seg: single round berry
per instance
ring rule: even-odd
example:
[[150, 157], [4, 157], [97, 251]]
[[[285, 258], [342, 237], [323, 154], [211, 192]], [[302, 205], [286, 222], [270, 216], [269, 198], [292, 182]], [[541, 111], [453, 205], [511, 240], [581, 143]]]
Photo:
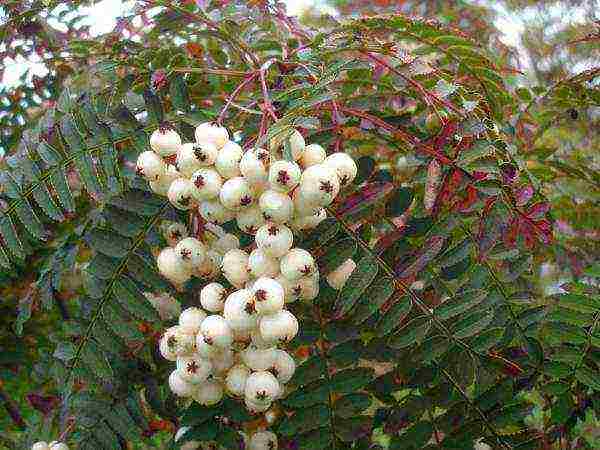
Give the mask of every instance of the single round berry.
[[201, 324], [200, 332], [203, 336], [206, 343], [224, 349], [229, 348], [229, 347], [233, 341], [232, 331], [227, 321], [222, 316], [216, 315], [210, 315]]
[[290, 229], [284, 225], [282, 225], [271, 223], [267, 223], [259, 228], [256, 234], [255, 239], [256, 245], [264, 251], [269, 256], [275, 258], [279, 258], [283, 256], [291, 249], [293, 242], [293, 235]]
[[210, 358], [213, 369], [213, 373], [218, 376], [221, 376], [233, 366], [235, 362], [235, 356], [232, 350], [227, 349], [214, 353]]
[[208, 359], [216, 357], [216, 356], [221, 350], [220, 348], [214, 345], [209, 344], [205, 339], [203, 335], [199, 333], [196, 337], [196, 352], [198, 356], [204, 359]]
[[208, 311], [217, 313], [223, 310], [225, 300], [227, 296], [227, 291], [220, 283], [214, 282], [210, 283], [203, 287], [200, 293], [200, 302], [203, 308]]
[[161, 340], [161, 353], [167, 360], [173, 360], [173, 356], [177, 357], [191, 355], [196, 349], [195, 329], [179, 326], [174, 326], [166, 330]]
[[223, 387], [221, 383], [213, 380], [206, 381], [208, 382], [200, 384], [198, 388], [192, 395], [193, 399], [201, 405], [206, 406], [210, 406], [214, 405], [218, 403], [222, 400], [223, 396]]
[[301, 170], [297, 163], [284, 160], [280, 160], [271, 164], [269, 171], [269, 181], [271, 189], [280, 192], [286, 193], [292, 190], [300, 182], [301, 174]]
[[241, 329], [239, 330], [233, 330], [234, 340], [235, 343], [240, 343], [244, 345], [242, 346], [245, 346], [250, 343], [251, 339], [251, 330]]
[[254, 235], [260, 227], [266, 223], [265, 219], [262, 212], [257, 205], [253, 205], [239, 211], [236, 216], [237, 225], [240, 230], [248, 234]]
[[356, 263], [351, 259], [348, 259], [337, 268], [328, 274], [327, 273], [326, 279], [328, 283], [332, 288], [337, 290], [341, 290], [349, 278], [356, 267]]
[[283, 310], [272, 315], [262, 316], [259, 323], [259, 328], [262, 336], [266, 341], [288, 342], [294, 338], [298, 332], [299, 326], [297, 319], [293, 314], [286, 310]]
[[338, 152], [332, 154], [325, 159], [323, 165], [333, 168], [336, 172], [339, 178], [341, 186], [345, 186], [353, 181], [357, 174], [357, 166], [353, 159], [347, 154], [343, 152]]
[[194, 268], [193, 274], [198, 277], [202, 278], [213, 279], [220, 275], [220, 269], [222, 262], [222, 255], [218, 253], [211, 249], [207, 251], [203, 264], [198, 267]]
[[228, 233], [219, 237], [212, 245], [212, 249], [217, 252], [224, 255], [226, 253], [230, 250], [235, 249], [239, 249], [240, 245], [239, 239], [235, 234]]
[[47, 442], [41, 441], [33, 444], [33, 445], [31, 448], [31, 450], [49, 450], [49, 446]]
[[219, 198], [224, 207], [233, 211], [238, 211], [246, 207], [251, 206], [254, 201], [254, 194], [245, 178], [241, 177], [236, 177], [228, 180], [224, 183], [220, 191]]
[[221, 224], [229, 221], [236, 217], [234, 212], [225, 208], [218, 199], [213, 200], [206, 200], [201, 202], [198, 207], [198, 211], [201, 217], [208, 222]]
[[163, 235], [167, 241], [168, 245], [172, 247], [176, 246], [177, 243], [188, 236], [188, 231], [185, 225], [177, 222], [168, 222], [163, 229]]
[[299, 290], [299, 298], [306, 301], [310, 301], [315, 299], [318, 295], [319, 291], [319, 272], [315, 270], [315, 273], [309, 276], [300, 278], [294, 282], [298, 284], [296, 286]]
[[160, 273], [166, 278], [175, 284], [184, 284], [191, 276], [191, 267], [181, 264], [179, 256], [174, 248], [167, 247], [161, 251], [157, 258], [157, 266]]
[[283, 350], [275, 349], [275, 355], [273, 364], [269, 371], [274, 374], [278, 381], [282, 384], [289, 382], [296, 370], [296, 365], [294, 360], [290, 354]]
[[200, 201], [216, 199], [220, 192], [223, 184], [223, 180], [216, 170], [209, 168], [200, 168], [193, 173], [190, 180], [194, 187], [192, 194], [195, 200]]
[[326, 152], [322, 146], [318, 144], [311, 144], [306, 146], [303, 152], [299, 161], [300, 165], [305, 169], [314, 165], [321, 164], [325, 160], [326, 156]]
[[227, 321], [232, 330], [251, 330], [257, 326], [258, 314], [256, 310], [254, 299], [250, 290], [242, 289], [231, 293], [226, 299], [223, 312], [223, 316]]
[[246, 381], [245, 392], [245, 398], [251, 401], [260, 402], [272, 401], [279, 396], [281, 387], [277, 379], [271, 372], [265, 371], [258, 371], [251, 374]]
[[279, 282], [271, 278], [265, 277], [260, 277], [254, 284], [252, 288], [252, 295], [254, 299], [258, 313], [263, 315], [273, 314], [282, 310], [284, 303], [284, 289]]
[[177, 357], [176, 348], [177, 348], [176, 333], [170, 333], [167, 329], [167, 331], [161, 338], [159, 342], [159, 351], [162, 356], [166, 359], [170, 361], [176, 361]]
[[[258, 328], [251, 331], [251, 345], [248, 349], [254, 348], [260, 350], [272, 349], [278, 342], [265, 340], [262, 336]], [[268, 368], [268, 364], [261, 369], [259, 370], [265, 370]]]
[[196, 334], [200, 329], [201, 324], [207, 315], [202, 309], [195, 307], [189, 307], [182, 311], [179, 317], [179, 326], [189, 329], [193, 329]]
[[196, 268], [202, 265], [206, 257], [207, 248], [201, 241], [192, 237], [188, 237], [181, 240], [175, 247], [175, 251], [180, 259], [182, 264], [187, 265], [191, 268]]
[[259, 207], [265, 219], [275, 223], [286, 223], [292, 219], [294, 208], [293, 202], [288, 195], [272, 190], [266, 190], [261, 195], [259, 199]]
[[223, 256], [222, 267], [223, 274], [228, 281], [234, 286], [240, 288], [249, 280], [248, 263], [249, 256], [244, 251], [237, 249], [230, 250]]
[[184, 177], [188, 178], [197, 170], [203, 166], [196, 156], [194, 147], [198, 144], [192, 143], [186, 143], [181, 145], [177, 153], [175, 165], [177, 169]]
[[275, 277], [279, 272], [279, 263], [276, 259], [269, 256], [261, 248], [257, 248], [250, 253], [248, 263], [248, 268], [250, 271], [251, 275], [257, 278], [262, 277]]
[[50, 450], [69, 450], [69, 448], [65, 443], [61, 442], [54, 442], [50, 444]]
[[168, 191], [173, 181], [177, 179], [183, 177], [177, 170], [174, 165], [169, 164], [165, 166], [165, 171], [161, 174], [157, 180], [149, 182], [150, 187], [153, 192], [157, 194], [165, 197], [168, 195]]
[[159, 180], [166, 170], [166, 166], [162, 158], [152, 151], [144, 151], [138, 156], [136, 164], [136, 173], [140, 176], [144, 177], [147, 181], [155, 182]]
[[245, 390], [246, 382], [251, 373], [249, 368], [242, 364], [239, 364], [232, 367], [228, 372], [225, 381], [225, 385], [227, 392], [231, 395], [235, 397], [240, 397], [244, 396]]
[[292, 303], [298, 300], [302, 292], [301, 280], [290, 280], [279, 273], [275, 280], [283, 287], [284, 291], [284, 299], [285, 303]]
[[259, 349], [252, 345], [241, 352], [240, 356], [243, 363], [254, 371], [265, 371], [272, 367], [275, 362], [276, 355], [277, 355], [274, 348]]
[[291, 228], [295, 231], [301, 232], [304, 231], [309, 231], [317, 227], [322, 221], [326, 219], [327, 215], [325, 208], [320, 208], [316, 214], [309, 215], [305, 216], [298, 216], [293, 219], [289, 224], [290, 228]]
[[312, 216], [318, 214], [323, 208], [319, 205], [313, 201], [309, 201], [302, 193], [300, 189], [297, 189], [293, 192], [292, 197], [294, 208], [295, 217], [301, 217]]
[[291, 280], [297, 280], [303, 277], [311, 275], [317, 270], [314, 259], [308, 251], [298, 248], [293, 248], [285, 255], [283, 257], [280, 262], [280, 269], [283, 276]]
[[281, 159], [285, 156], [285, 148], [287, 145], [294, 161], [298, 161], [305, 149], [305, 141], [302, 135], [296, 130], [294, 130], [290, 133], [282, 133], [272, 139], [270, 144], [271, 152], [276, 152], [277, 156]]
[[310, 167], [303, 172], [300, 183], [299, 192], [304, 200], [308, 203], [323, 207], [330, 205], [338, 194], [340, 189], [340, 182], [336, 171], [332, 168], [323, 164], [319, 164]]
[[176, 395], [180, 397], [191, 397], [197, 389], [196, 385], [185, 380], [181, 377], [181, 373], [176, 368], [170, 375], [168, 380], [169, 386], [172, 392]]
[[218, 149], [213, 143], [205, 142], [199, 143], [194, 143], [194, 153], [197, 160], [202, 167], [206, 167], [214, 165], [218, 153]]
[[257, 431], [251, 438], [248, 446], [248, 450], [278, 450], [278, 442], [277, 437], [274, 433], [267, 431]]
[[189, 383], [196, 384], [205, 382], [212, 373], [212, 364], [209, 360], [200, 358], [196, 356], [191, 356], [187, 357], [181, 357], [177, 359], [176, 364], [179, 375], [180, 378]]
[[162, 157], [170, 156], [176, 154], [181, 144], [181, 139], [178, 133], [170, 127], [161, 127], [153, 132], [150, 138], [150, 146], [155, 153]]
[[183, 178], [178, 178], [172, 182], [167, 192], [167, 196], [172, 205], [181, 210], [187, 210], [191, 208], [193, 203], [192, 198], [193, 185], [189, 179]]
[[195, 138], [198, 143], [209, 143], [214, 145], [218, 149], [222, 148], [229, 139], [229, 134], [226, 128], [218, 125], [218, 124], [210, 122], [206, 122], [198, 125], [195, 130]]
[[243, 153], [242, 149], [236, 142], [228, 141], [220, 150], [215, 161], [215, 168], [223, 178], [228, 179], [241, 176], [241, 174], [239, 166]]
[[156, 294], [149, 292], [144, 292], [144, 295], [152, 305], [157, 311], [161, 320], [169, 320], [175, 318], [179, 316], [181, 312], [181, 307], [179, 301], [170, 295], [165, 293]]
[[245, 152], [243, 155], [239, 165], [240, 172], [248, 181], [251, 185], [265, 185], [268, 181], [268, 169], [270, 161], [270, 156], [268, 151], [260, 148], [255, 148]]

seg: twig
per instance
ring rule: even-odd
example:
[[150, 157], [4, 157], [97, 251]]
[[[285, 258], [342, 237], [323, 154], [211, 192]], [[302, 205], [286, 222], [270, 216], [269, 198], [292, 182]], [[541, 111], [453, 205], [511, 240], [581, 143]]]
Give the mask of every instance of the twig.
[[231, 94], [228, 99], [226, 103], [222, 109], [216, 121], [218, 124], [222, 124], [226, 111], [235, 99], [246, 86], [250, 83], [258, 76], [259, 72], [254, 72], [246, 78], [243, 82], [239, 84]]
[[0, 399], [12, 420], [18, 428], [23, 429], [27, 426], [19, 410], [18, 406], [8, 395], [0, 386]]

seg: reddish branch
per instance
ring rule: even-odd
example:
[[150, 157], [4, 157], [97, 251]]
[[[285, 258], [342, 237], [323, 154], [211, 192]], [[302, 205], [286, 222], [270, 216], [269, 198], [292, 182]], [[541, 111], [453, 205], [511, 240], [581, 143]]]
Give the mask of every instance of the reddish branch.
[[222, 124], [223, 119], [225, 114], [227, 110], [231, 104], [244, 88], [250, 83], [255, 80], [255, 79], [259, 74], [259, 72], [254, 72], [249, 75], [243, 82], [239, 84], [229, 97], [226, 103], [220, 113], [217, 119], [217, 124]]

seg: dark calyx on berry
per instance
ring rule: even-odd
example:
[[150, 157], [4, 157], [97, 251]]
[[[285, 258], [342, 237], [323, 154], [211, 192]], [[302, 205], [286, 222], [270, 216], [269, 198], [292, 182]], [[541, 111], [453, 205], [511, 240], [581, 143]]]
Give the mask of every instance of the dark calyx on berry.
[[275, 226], [270, 226], [268, 230], [269, 235], [274, 236], [275, 236], [279, 233], [279, 229]]
[[170, 123], [165, 121], [160, 123], [158, 128], [160, 132], [161, 133], [165, 134], [167, 132], [175, 129], [173, 125]]
[[186, 368], [188, 373], [197, 373], [197, 372], [199, 368], [198, 363], [197, 365], [196, 361], [191, 361], [193, 362], [188, 363]]
[[320, 184], [320, 190], [321, 190], [329, 194], [331, 194], [333, 191], [333, 186], [331, 182], [327, 181], [321, 181]]
[[185, 260], [190, 259], [192, 254], [191, 250], [189, 249], [184, 249], [186, 248], [182, 249], [180, 253], [182, 258]]
[[200, 188], [205, 185], [204, 177], [200, 175], [201, 176], [196, 177], [195, 182], [194, 180], [194, 185], [198, 188]]
[[254, 302], [248, 302], [245, 307], [244, 310], [247, 314], [251, 315], [256, 313], [256, 308]]
[[277, 180], [276, 180], [279, 184], [286, 185], [287, 185], [290, 180], [290, 177], [287, 171], [283, 170], [280, 170], [278, 173]]
[[241, 207], [242, 206], [247, 206], [251, 204], [252, 202], [252, 197], [248, 195], [244, 195], [240, 200]]
[[267, 298], [267, 293], [264, 289], [260, 289], [255, 292], [255, 297], [257, 301], [265, 301]]

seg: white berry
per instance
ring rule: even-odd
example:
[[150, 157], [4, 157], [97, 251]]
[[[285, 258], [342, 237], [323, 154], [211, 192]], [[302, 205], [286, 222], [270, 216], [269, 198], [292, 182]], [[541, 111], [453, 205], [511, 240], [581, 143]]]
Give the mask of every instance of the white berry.
[[305, 148], [305, 141], [302, 135], [297, 130], [293, 130], [290, 134], [282, 133], [274, 138], [271, 142], [271, 151], [277, 149], [280, 156], [284, 156], [283, 150], [285, 145], [289, 145], [289, 150], [290, 148], [292, 159], [297, 162], [300, 159]]
[[348, 259], [333, 271], [329, 273], [326, 277], [328, 284], [333, 288], [337, 290], [341, 290], [345, 284], [356, 267], [356, 263], [352, 259]]
[[226, 298], [226, 290], [220, 283], [214, 282], [210, 283], [203, 287], [200, 293], [200, 303], [204, 309], [210, 312], [219, 312], [223, 310], [225, 298]]
[[263, 250], [268, 255], [274, 258], [279, 258], [283, 256], [291, 249], [293, 242], [293, 235], [291, 230], [287, 226], [271, 223], [267, 223], [259, 228], [256, 234], [255, 239], [257, 246]]
[[279, 396], [281, 387], [276, 377], [271, 373], [267, 371], [259, 371], [251, 374], [246, 381], [245, 392], [245, 397], [250, 400], [256, 402], [271, 401]]
[[273, 314], [282, 310], [284, 303], [284, 288], [274, 279], [266, 277], [260, 277], [254, 284], [252, 288], [252, 294], [255, 301], [256, 310], [257, 310], [259, 314]]
[[305, 170], [302, 175], [299, 190], [302, 197], [307, 203], [316, 205], [323, 207], [330, 205], [338, 194], [340, 189], [340, 182], [336, 170], [323, 164], [319, 164], [310, 167]]
[[166, 166], [162, 158], [152, 151], [144, 151], [138, 156], [136, 164], [136, 173], [149, 181], [158, 181], [165, 172], [166, 170]]
[[244, 251], [237, 249], [230, 250], [223, 256], [222, 267], [223, 274], [230, 283], [236, 287], [240, 288], [249, 280], [248, 263], [249, 256]]
[[207, 250], [206, 257], [201, 265], [195, 268], [193, 274], [201, 278], [205, 278], [212, 279], [217, 277], [220, 273], [220, 269], [222, 261], [222, 255], [213, 250]]
[[294, 210], [293, 200], [286, 194], [272, 190], [266, 190], [261, 195], [259, 199], [259, 207], [265, 219], [277, 223], [283, 223], [291, 221]]
[[235, 177], [226, 181], [223, 185], [220, 191], [219, 198], [224, 207], [233, 211], [238, 211], [246, 207], [249, 207], [254, 201], [254, 194], [245, 178], [241, 177]]
[[189, 307], [182, 311], [179, 317], [179, 325], [187, 329], [193, 329], [195, 334], [199, 331], [202, 323], [207, 316], [207, 315], [202, 309], [194, 307]]
[[170, 361], [176, 361], [177, 357], [176, 351], [176, 347], [174, 345], [170, 345], [169, 340], [169, 335], [165, 334], [161, 338], [159, 342], [159, 351], [162, 356], [166, 359]]
[[259, 431], [252, 436], [249, 443], [248, 450], [278, 450], [278, 441], [276, 436], [274, 433], [267, 431]]
[[320, 208], [316, 214], [295, 217], [289, 224], [290, 228], [291, 228], [295, 231], [308, 231], [313, 229], [317, 227], [322, 221], [326, 219], [327, 215], [325, 208]]
[[291, 280], [297, 280], [302, 277], [311, 275], [317, 270], [316, 268], [314, 259], [308, 251], [298, 248], [292, 248], [287, 254], [283, 256], [280, 262], [280, 269], [283, 276]]
[[196, 384], [204, 382], [208, 379], [212, 371], [212, 364], [209, 360], [200, 358], [196, 356], [190, 356], [188, 357], [179, 357], [176, 362], [178, 373], [179, 371], [179, 377], [189, 383]]
[[192, 268], [198, 267], [202, 265], [206, 256], [207, 248], [201, 241], [192, 237], [188, 237], [183, 239], [176, 245], [175, 250], [182, 263]]
[[206, 122], [198, 125], [195, 130], [195, 138], [198, 143], [209, 143], [215, 145], [219, 150], [229, 139], [229, 134], [226, 128], [211, 122]]
[[182, 378], [180, 373], [176, 368], [170, 375], [168, 380], [169, 386], [172, 392], [176, 395], [182, 397], [191, 397], [196, 390], [196, 385], [193, 384], [187, 381]]
[[220, 376], [225, 373], [228, 369], [234, 365], [235, 361], [235, 357], [233, 351], [228, 349], [214, 353], [210, 358], [215, 375], [219, 375]]
[[239, 165], [240, 173], [253, 185], [265, 185], [268, 181], [268, 170], [270, 159], [269, 151], [259, 148], [255, 148], [245, 152], [243, 155]]
[[198, 170], [202, 165], [196, 156], [194, 149], [195, 143], [185, 143], [180, 146], [177, 152], [176, 161], [175, 165], [178, 171], [185, 177], [190, 177], [194, 171]]
[[213, 200], [207, 200], [203, 201], [199, 204], [198, 211], [201, 217], [208, 222], [217, 223], [219, 224], [227, 222], [235, 218], [235, 212], [231, 211], [227, 209], [222, 205], [218, 199]]
[[289, 192], [300, 182], [301, 174], [301, 170], [297, 163], [284, 160], [280, 160], [271, 164], [269, 171], [269, 182], [272, 189], [279, 192]]
[[172, 182], [167, 192], [167, 196], [172, 205], [181, 210], [187, 210], [191, 208], [192, 204], [192, 192], [194, 187], [190, 180], [185, 178], [178, 178]]
[[157, 258], [157, 266], [160, 273], [167, 279], [176, 284], [184, 284], [191, 276], [191, 270], [188, 266], [181, 264], [179, 256], [173, 248], [167, 247], [161, 251]]
[[257, 205], [252, 205], [248, 207], [241, 210], [237, 213], [236, 218], [237, 224], [239, 229], [246, 233], [254, 235], [260, 227], [266, 223], [266, 221], [261, 211]]
[[216, 315], [210, 315], [201, 324], [200, 332], [203, 336], [205, 341], [210, 345], [213, 345], [223, 349], [229, 347], [233, 341], [232, 331], [228, 323], [222, 316]]
[[[251, 331], [251, 343], [252, 345], [247, 348], [247, 351], [250, 352], [253, 350], [263, 350], [272, 349], [278, 342], [274, 341], [265, 340], [260, 332], [258, 328]], [[269, 363], [261, 369], [255, 369], [258, 370], [265, 370], [269, 367]], [[257, 358], [251, 357], [252, 360]]]
[[204, 359], [214, 358], [221, 350], [217, 347], [208, 343], [205, 339], [203, 335], [199, 333], [196, 337], [196, 351], [199, 356]]
[[248, 261], [248, 268], [250, 271], [251, 275], [257, 278], [264, 276], [274, 278], [279, 272], [279, 262], [274, 258], [267, 255], [263, 249], [257, 248], [250, 253]]
[[163, 234], [169, 246], [173, 247], [182, 239], [188, 236], [188, 230], [182, 223], [172, 222], [167, 224], [163, 230]]
[[223, 397], [223, 388], [222, 384], [214, 380], [210, 380], [201, 384], [198, 388], [193, 394], [193, 399], [200, 404], [204, 406], [211, 406], [221, 401]]
[[256, 327], [258, 315], [255, 306], [255, 302], [251, 291], [245, 289], [241, 289], [230, 294], [227, 298], [224, 305], [223, 316], [227, 321], [230, 327], [234, 330], [250, 330]]
[[326, 152], [322, 146], [318, 144], [310, 144], [305, 147], [304, 151], [301, 156], [300, 161], [301, 166], [305, 169], [314, 165], [321, 164], [325, 160], [326, 156]]
[[31, 450], [49, 450], [49, 447], [47, 442], [41, 441], [33, 444], [33, 445], [31, 448]]
[[223, 178], [228, 179], [240, 176], [241, 174], [239, 166], [243, 153], [242, 149], [236, 142], [228, 141], [220, 150], [215, 161], [215, 168]]
[[50, 444], [50, 450], [69, 450], [69, 448], [65, 443], [61, 442], [55, 442]]
[[263, 339], [270, 341], [288, 342], [294, 338], [298, 332], [299, 326], [297, 319], [293, 314], [286, 310], [283, 310], [272, 315], [263, 316], [260, 320], [259, 327]]
[[217, 171], [211, 168], [200, 168], [191, 174], [191, 182], [195, 188], [192, 191], [193, 197], [199, 202], [206, 200], [216, 199], [220, 192], [224, 181]]
[[276, 354], [275, 350], [272, 346], [267, 348], [258, 348], [253, 344], [241, 352], [240, 356], [243, 363], [251, 369], [255, 371], [265, 371], [272, 367], [275, 362]]
[[323, 165], [333, 168], [336, 172], [339, 178], [341, 186], [345, 186], [353, 181], [357, 174], [357, 166], [353, 159], [347, 154], [343, 152], [338, 152], [332, 154], [325, 159]]
[[170, 156], [175, 154], [181, 145], [181, 139], [178, 133], [173, 128], [168, 127], [158, 129], [153, 132], [150, 138], [150, 146], [152, 150], [162, 157]]
[[240, 245], [239, 238], [233, 234], [228, 233], [219, 237], [212, 245], [212, 249], [217, 252], [224, 255], [226, 253], [230, 250], [235, 249], [239, 249]]
[[248, 398], [245, 398], [244, 401], [246, 407], [250, 412], [255, 414], [265, 412], [271, 407], [272, 403], [270, 400], [266, 401], [254, 401]]
[[281, 384], [289, 382], [296, 370], [296, 365], [294, 360], [290, 354], [283, 350], [278, 349], [274, 350], [275, 354], [273, 365], [271, 371], [276, 377]]
[[249, 368], [242, 364], [239, 364], [232, 367], [228, 372], [225, 381], [225, 386], [228, 393], [236, 397], [240, 397], [244, 395], [245, 391], [246, 382], [251, 373]]
[[155, 193], [162, 196], [167, 196], [171, 183], [176, 179], [181, 178], [182, 175], [178, 172], [174, 165], [168, 164], [165, 168], [164, 172], [160, 175], [158, 179], [149, 183], [151, 190]]

